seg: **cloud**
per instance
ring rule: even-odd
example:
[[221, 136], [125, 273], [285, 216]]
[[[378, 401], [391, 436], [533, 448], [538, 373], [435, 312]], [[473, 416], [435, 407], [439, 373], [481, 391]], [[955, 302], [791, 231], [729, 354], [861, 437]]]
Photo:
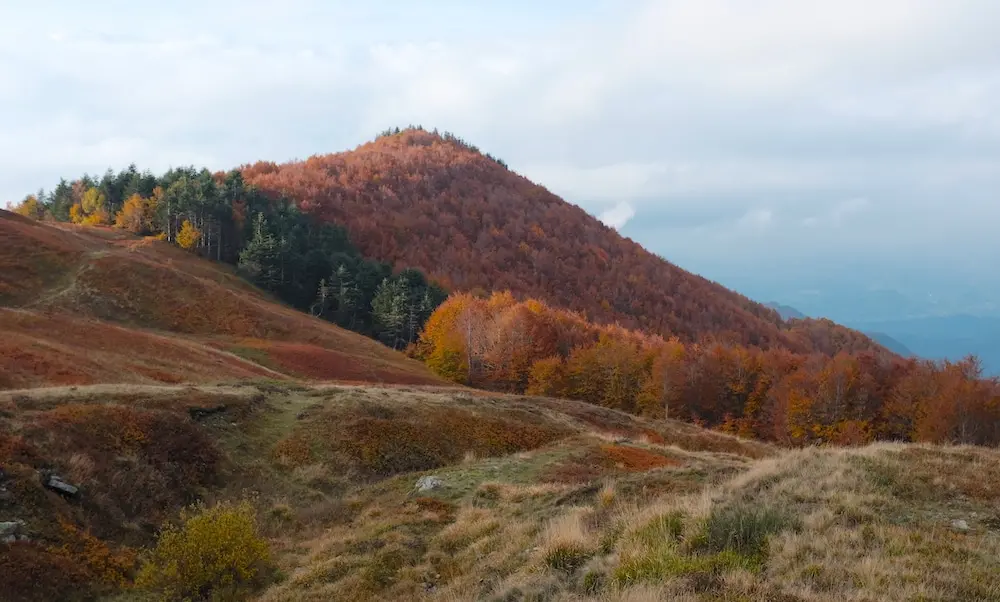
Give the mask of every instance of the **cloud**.
[[988, 225], [1000, 221], [1000, 113], [1000, 37], [994, 35], [1000, 4], [990, 0], [845, 0], [838, 2], [707, 0], [640, 0], [631, 3], [555, 0], [551, 3], [357, 3], [292, 0], [279, 6], [263, 0], [186, 0], [127, 11], [63, 1], [40, 6], [25, 3], [6, 11], [0, 25], [0, 156], [0, 203], [84, 171], [99, 172], [131, 162], [157, 170], [187, 162], [220, 169], [259, 159], [280, 161], [351, 148], [387, 127], [412, 123], [454, 131], [536, 181], [685, 267], [711, 274], [743, 273], [760, 278], [760, 265], [779, 275], [794, 261], [824, 265], [846, 256], [931, 258], [953, 271], [970, 257], [996, 256], [1000, 245]]
[[619, 230], [627, 224], [635, 215], [635, 210], [628, 202], [620, 202], [619, 203], [601, 213], [597, 218], [604, 224], [614, 229]]
[[772, 211], [768, 209], [752, 209], [739, 219], [738, 224], [739, 227], [753, 231], [763, 231], [768, 229], [774, 222], [774, 215]]

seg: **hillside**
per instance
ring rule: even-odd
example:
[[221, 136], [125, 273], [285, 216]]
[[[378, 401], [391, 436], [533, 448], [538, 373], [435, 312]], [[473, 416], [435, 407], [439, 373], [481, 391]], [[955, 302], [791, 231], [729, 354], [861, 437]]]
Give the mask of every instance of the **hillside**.
[[41, 223], [0, 210], [0, 388], [111, 383], [216, 382], [229, 379], [264, 378], [298, 378], [420, 384], [439, 383], [422, 365], [372, 340], [277, 303], [238, 277], [228, 266], [202, 259], [159, 240], [137, 237], [114, 229]]
[[784, 326], [778, 313], [708, 280], [682, 270], [612, 230], [587, 213], [506, 168], [503, 164], [453, 137], [412, 129], [381, 137], [354, 150], [281, 165], [263, 162], [242, 168], [244, 180], [274, 197], [284, 196], [296, 200], [303, 211], [346, 227], [353, 241], [365, 255], [402, 267], [417, 267], [452, 290], [510, 290], [517, 296], [539, 298], [555, 306], [584, 312], [591, 319], [690, 341], [710, 337], [763, 348], [782, 347], [797, 351], [817, 351], [830, 354], [880, 348], [865, 336], [830, 323], [801, 328]]
[[[0, 392], [1, 508], [21, 541], [0, 544], [0, 593], [9, 600], [148, 600], [139, 590], [113, 597], [131, 582], [131, 570], [161, 526], [191, 501], [251, 500], [275, 568], [253, 598], [269, 601], [372, 600], [771, 600], [790, 602], [849, 600], [1000, 600], [999, 453], [986, 448], [882, 444], [858, 448], [785, 451], [677, 422], [648, 420], [579, 402], [430, 388], [258, 384], [237, 386], [104, 386]], [[68, 498], [45, 488], [38, 475], [51, 469], [80, 490]]]

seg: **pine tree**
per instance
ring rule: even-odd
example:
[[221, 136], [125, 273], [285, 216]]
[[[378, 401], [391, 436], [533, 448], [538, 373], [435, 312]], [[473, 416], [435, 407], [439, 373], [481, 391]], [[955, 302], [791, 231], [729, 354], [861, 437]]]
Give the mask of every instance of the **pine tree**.
[[268, 229], [267, 221], [262, 213], [258, 213], [254, 220], [254, 232], [253, 236], [241, 253], [238, 266], [239, 270], [245, 274], [247, 278], [262, 288], [272, 292], [276, 291], [281, 287], [280, 251], [278, 242]]
[[400, 278], [387, 278], [379, 285], [372, 302], [372, 314], [381, 339], [388, 345], [394, 348], [399, 348], [400, 344], [405, 340], [403, 335], [406, 329], [408, 312], [408, 297], [406, 283]]

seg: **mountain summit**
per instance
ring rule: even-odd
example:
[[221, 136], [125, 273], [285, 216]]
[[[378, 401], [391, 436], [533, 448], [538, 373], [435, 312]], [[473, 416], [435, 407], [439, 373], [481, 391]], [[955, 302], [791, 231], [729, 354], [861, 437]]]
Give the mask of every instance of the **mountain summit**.
[[414, 128], [386, 133], [357, 149], [284, 164], [261, 162], [242, 168], [244, 178], [267, 194], [295, 199], [303, 211], [345, 226], [363, 254], [403, 267], [415, 267], [454, 290], [509, 290], [518, 296], [539, 298], [554, 305], [582, 312], [590, 319], [688, 340], [712, 338], [765, 348], [784, 347], [798, 352], [882, 349], [867, 337], [825, 321], [809, 321], [793, 326], [783, 324], [778, 312], [706, 279], [686, 271], [653, 254], [579, 208], [509, 169], [505, 164], [455, 136]]

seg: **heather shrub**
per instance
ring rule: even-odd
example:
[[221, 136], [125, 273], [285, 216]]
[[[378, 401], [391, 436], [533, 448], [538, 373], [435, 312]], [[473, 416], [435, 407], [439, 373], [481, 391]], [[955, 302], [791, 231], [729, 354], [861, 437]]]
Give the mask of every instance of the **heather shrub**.
[[210, 508], [199, 508], [183, 517], [181, 526], [167, 526], [161, 533], [155, 548], [144, 564], [136, 581], [138, 587], [159, 592], [165, 600], [201, 600], [228, 601], [245, 599], [265, 582], [270, 572], [270, 554], [267, 542], [260, 536], [255, 511], [248, 501], [237, 504], [223, 503]]

